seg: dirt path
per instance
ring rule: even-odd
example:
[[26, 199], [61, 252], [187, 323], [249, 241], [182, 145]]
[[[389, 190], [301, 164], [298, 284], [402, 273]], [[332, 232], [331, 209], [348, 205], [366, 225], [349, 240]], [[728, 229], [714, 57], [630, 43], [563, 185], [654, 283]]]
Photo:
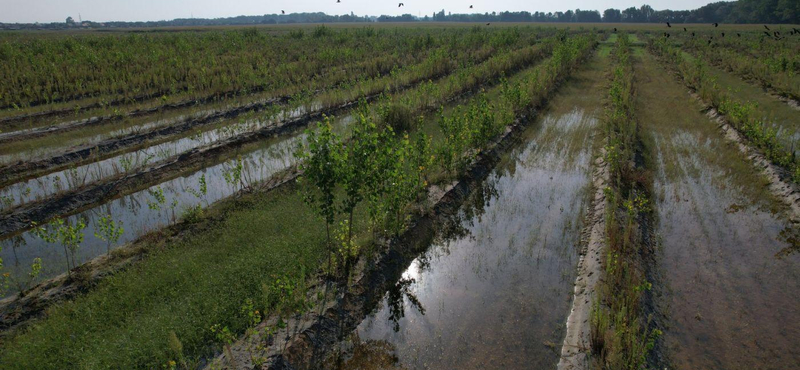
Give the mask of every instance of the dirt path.
[[647, 53], [637, 67], [641, 83], [639, 90], [640, 121], [654, 148], [656, 205], [661, 254], [658, 259], [664, 282], [662, 297], [657, 298], [666, 323], [664, 341], [668, 358], [676, 369], [788, 369], [800, 362], [800, 353], [792, 339], [800, 336], [800, 326], [785, 324], [800, 321], [797, 292], [800, 287], [800, 257], [796, 254], [779, 258], [775, 255], [798, 241], [786, 242], [787, 237], [797, 236], [797, 226], [787, 221], [784, 206], [770, 195], [766, 180], [734, 146], [726, 142], [715, 123], [702, 113], [701, 105]]

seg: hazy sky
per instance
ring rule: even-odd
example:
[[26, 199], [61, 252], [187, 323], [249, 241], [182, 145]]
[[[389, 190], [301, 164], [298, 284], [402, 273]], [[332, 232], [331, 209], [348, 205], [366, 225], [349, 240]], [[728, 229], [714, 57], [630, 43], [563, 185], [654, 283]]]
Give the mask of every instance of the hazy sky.
[[[274, 14], [284, 10], [288, 13], [321, 11], [330, 14], [344, 14], [353, 12], [359, 15], [397, 15], [406, 13], [423, 16], [442, 9], [454, 13], [505, 11], [542, 11], [546, 12], [563, 11], [571, 9], [601, 10], [612, 7], [622, 9], [632, 6], [638, 7], [645, 3], [658, 10], [665, 9], [681, 10], [698, 8], [712, 0], [604, 0], [597, 1], [581, 0], [540, 1], [536, 0], [342, 0], [342, 4], [336, 4], [334, 0], [0, 0], [0, 23], [62, 22], [70, 15], [77, 21], [80, 15], [83, 20], [104, 21], [129, 21], [166, 20], [191, 17], [212, 18], [246, 15]], [[399, 1], [405, 2], [405, 7], [398, 9]], [[470, 3], [475, 9], [468, 9]]]

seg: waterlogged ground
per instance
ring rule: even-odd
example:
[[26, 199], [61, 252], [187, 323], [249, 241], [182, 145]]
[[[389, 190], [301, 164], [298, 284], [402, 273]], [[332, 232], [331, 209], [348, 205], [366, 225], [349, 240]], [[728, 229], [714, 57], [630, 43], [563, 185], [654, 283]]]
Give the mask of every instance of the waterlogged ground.
[[665, 343], [668, 357], [675, 369], [795, 369], [800, 362], [796, 338], [800, 337], [800, 308], [797, 304], [800, 287], [800, 257], [796, 254], [780, 258], [776, 255], [792, 244], [785, 239], [796, 232], [784, 217], [781, 206], [767, 193], [766, 182], [736, 148], [725, 142], [716, 125], [700, 111], [700, 105], [667, 73], [648, 55], [638, 65], [640, 121], [651, 140], [655, 170], [655, 187], [661, 270], [664, 278], [665, 294], [660, 299], [666, 318]]
[[[709, 66], [708, 73], [714, 77], [721, 88], [739, 100], [753, 104], [758, 116], [772, 129], [776, 131], [778, 138], [790, 149], [794, 143], [795, 148], [800, 146], [797, 142], [800, 137], [800, 113], [786, 103], [759, 87], [745, 81], [733, 74], [713, 66]], [[689, 53], [684, 53], [690, 59], [694, 59]]]
[[526, 130], [518, 144], [462, 208], [452, 227], [442, 230], [428, 250], [412, 261], [394, 287], [387, 292], [382, 302], [337, 349], [327, 364], [328, 369], [493, 369], [553, 367], [558, 360], [565, 320], [569, 311], [590, 170], [591, 140], [601, 109], [604, 58], [597, 58], [562, 89], [562, 93], [552, 103], [552, 108]]
[[[71, 225], [82, 219], [87, 226], [84, 232], [84, 241], [77, 252], [76, 261], [80, 264], [106, 252], [109, 245], [94, 236], [99, 218], [105, 215], [111, 215], [112, 219], [122, 221], [125, 232], [117, 243], [113, 243], [110, 247], [114, 248], [167, 225], [184, 216], [189, 209], [196, 206], [205, 207], [229, 196], [249, 185], [254, 185], [291, 166], [296, 163], [295, 150], [305, 139], [305, 133], [294, 133], [247, 146], [225, 160], [209, 166], [199, 171], [191, 172], [145, 189], [110, 201], [104, 204], [68, 217], [64, 220]], [[46, 279], [65, 272], [67, 267], [63, 249], [60, 245], [47, 243], [30, 232], [25, 233], [0, 241], [0, 257], [4, 262], [6, 271], [15, 276], [23, 276], [28, 273], [34, 258], [41, 257], [43, 266], [40, 279]], [[343, 133], [352, 121], [352, 116], [343, 116], [334, 123], [335, 129]], [[241, 181], [237, 183], [230, 181], [240, 160], [242, 164]], [[205, 194], [200, 193], [200, 180], [204, 176], [207, 189]], [[157, 193], [163, 195], [163, 201], [159, 202]]]
[[58, 171], [12, 184], [0, 189], [0, 210], [38, 200], [88, 184], [125, 173], [131, 173], [150, 165], [197, 148], [207, 146], [226, 139], [256, 131], [262, 128], [272, 126], [280, 122], [296, 118], [308, 112], [310, 108], [301, 107], [276, 114], [271, 113], [248, 119], [243, 118], [213, 125], [205, 130], [192, 132], [166, 141], [162, 139], [143, 148], [127, 152], [98, 161]]

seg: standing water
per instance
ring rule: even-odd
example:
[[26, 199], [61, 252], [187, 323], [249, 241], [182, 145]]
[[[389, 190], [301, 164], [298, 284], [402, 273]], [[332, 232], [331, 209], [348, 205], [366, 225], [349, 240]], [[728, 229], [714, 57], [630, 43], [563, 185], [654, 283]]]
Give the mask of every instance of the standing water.
[[665, 318], [664, 342], [669, 360], [676, 369], [784, 369], [797, 368], [800, 358], [796, 340], [800, 335], [800, 309], [797, 304], [800, 287], [800, 256], [785, 253], [797, 243], [795, 226], [785, 219], [781, 204], [769, 194], [765, 179], [735, 147], [725, 142], [715, 123], [700, 112], [700, 107], [670, 75], [655, 70], [656, 62], [649, 56], [637, 68], [641, 82], [641, 122], [653, 137], [656, 167], [655, 187], [661, 255], [659, 259], [664, 280], [663, 296], [659, 298]]
[[522, 133], [522, 142], [500, 164], [460, 210], [451, 227], [440, 230], [426, 252], [411, 261], [394, 286], [387, 291], [382, 301], [336, 349], [325, 365], [330, 369], [480, 369], [543, 368], [557, 364], [578, 258], [580, 232], [590, 176], [591, 138], [600, 109], [602, 74], [596, 72], [601, 63], [596, 61], [553, 101], [552, 110]]
[[[106, 252], [108, 244], [94, 236], [100, 218], [108, 214], [116, 222], [122, 222], [125, 231], [119, 241], [110, 248], [135, 240], [151, 231], [157, 230], [177, 220], [195, 207], [205, 207], [230, 196], [243, 188], [269, 179], [275, 174], [296, 164], [295, 150], [306, 138], [305, 133], [296, 133], [257, 143], [246, 148], [238, 157], [222, 161], [202, 169], [152, 186], [148, 188], [110, 201], [104, 204], [65, 218], [65, 223], [73, 225], [83, 219], [87, 227], [83, 230], [84, 240], [77, 251], [76, 259], [78, 265]], [[45, 242], [29, 231], [0, 241], [0, 257], [4, 261], [6, 270], [15, 277], [25, 276], [30, 270], [31, 262], [38, 257], [43, 261], [40, 279], [50, 278], [67, 271], [67, 264], [62, 246]], [[345, 131], [353, 116], [345, 116], [337, 120], [334, 127], [338, 131]], [[207, 192], [202, 195], [200, 179], [205, 179]], [[241, 165], [240, 181], [234, 181], [236, 170]]]

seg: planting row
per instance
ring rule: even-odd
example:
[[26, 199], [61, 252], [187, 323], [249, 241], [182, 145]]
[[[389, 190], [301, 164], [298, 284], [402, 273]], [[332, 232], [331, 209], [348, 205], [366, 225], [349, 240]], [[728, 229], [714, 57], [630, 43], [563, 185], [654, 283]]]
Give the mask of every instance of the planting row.
[[[662, 39], [649, 39], [648, 48], [654, 53], [674, 71], [678, 73], [686, 85], [697, 92], [704, 103], [716, 109], [725, 116], [732, 125], [773, 163], [785, 169], [793, 182], [800, 183], [800, 167], [794, 152], [794, 140], [784, 140], [778, 137], [777, 129], [769, 125], [755, 113], [755, 106], [749, 102], [739, 100], [731, 93], [722, 89], [715, 83], [715, 79], [709, 75], [707, 65], [703, 61], [696, 59], [692, 62], [686, 60], [680, 50]], [[793, 139], [794, 133], [791, 133]]]
[[[340, 138], [326, 122], [310, 133], [302, 164], [304, 171], [301, 188], [291, 187], [279, 193], [256, 193], [247, 197], [274, 199], [267, 202], [249, 202], [250, 206], [226, 211], [222, 225], [191, 235], [142, 261], [139, 268], [122, 271], [72, 303], [54, 308], [36, 325], [18, 333], [3, 347], [3, 366], [23, 367], [46, 363], [67, 366], [88, 366], [157, 367], [170, 364], [189, 367], [200, 357], [213, 353], [212, 343], [225, 343], [267, 314], [276, 313], [297, 302], [299, 284], [310, 271], [322, 270], [333, 276], [348, 271], [359, 251], [368, 251], [370, 235], [402, 231], [410, 206], [432, 182], [448, 182], [501, 133], [514, 116], [539, 105], [592, 48], [592, 36], [581, 36], [556, 44], [552, 57], [539, 66], [512, 78], [489, 97], [480, 95], [467, 105], [433, 122], [439, 134], [432, 136], [425, 134], [430, 128], [412, 126], [407, 137], [385, 124], [390, 108], [363, 109], [354, 122], [349, 139]], [[251, 222], [240, 222], [248, 214], [271, 218], [282, 215], [282, 209], [291, 209], [293, 213], [288, 224], [279, 218], [268, 227], [252, 227]], [[134, 321], [111, 312], [138, 312]], [[290, 239], [293, 252], [276, 250]], [[67, 347], [74, 344], [93, 350], [75, 351]], [[207, 294], [221, 286], [230, 287], [219, 294]], [[322, 224], [309, 215], [313, 212], [322, 215]], [[228, 228], [248, 227], [246, 234]], [[299, 257], [284, 262], [285, 253]], [[65, 334], [74, 337], [68, 343], [61, 340]], [[98, 314], [88, 316], [82, 314], [86, 309]], [[331, 166], [318, 165], [326, 159], [330, 160]], [[207, 254], [205, 244], [217, 252]], [[305, 198], [313, 207], [301, 206]], [[165, 262], [172, 266], [168, 269], [159, 267]], [[215, 238], [221, 231], [229, 237]], [[205, 264], [206, 258], [213, 258], [214, 263]], [[210, 222], [201, 216], [199, 224]], [[122, 287], [135, 281], [136, 287]]]
[[[725, 70], [730, 71], [745, 79], [754, 81], [760, 85], [773, 90], [780, 95], [790, 98], [796, 101], [800, 100], [800, 56], [800, 41], [788, 42], [775, 41], [770, 38], [758, 40], [743, 41], [739, 38], [720, 39], [710, 42], [705, 38], [695, 37], [693, 38], [684, 38], [684, 47], [691, 52], [701, 56], [706, 61]], [[754, 48], [754, 44], [760, 46]]]
[[593, 365], [602, 369], [636, 369], [644, 367], [655, 340], [661, 333], [657, 330], [651, 330], [643, 308], [644, 297], [652, 286], [645, 276], [646, 270], [643, 259], [648, 247], [643, 233], [647, 232], [647, 223], [651, 213], [650, 188], [643, 165], [640, 130], [635, 113], [636, 106], [635, 73], [633, 68], [630, 43], [627, 34], [621, 34], [612, 53], [614, 66], [609, 94], [609, 105], [604, 122], [605, 139], [604, 160], [609, 172], [608, 185], [602, 190], [605, 194], [605, 251], [601, 254], [603, 278], [599, 281], [590, 319], [591, 327], [591, 348]]
[[[254, 89], [269, 90], [291, 85], [299, 81], [332, 74], [329, 66], [347, 66], [371, 54], [377, 62], [385, 52], [401, 55], [412, 55], [434, 46], [447, 44], [500, 46], [531, 37], [535, 33], [512, 30], [473, 32], [465, 29], [427, 30], [414, 29], [376, 30], [370, 28], [334, 30], [320, 25], [309, 36], [296, 32], [278, 35], [256, 30], [193, 33], [66, 36], [49, 38], [6, 38], [0, 46], [0, 57], [4, 62], [0, 74], [6, 83], [0, 90], [4, 107], [24, 106], [72, 100], [92, 96], [107, 103], [186, 93], [191, 95], [228, 94]], [[379, 63], [372, 68], [381, 68]]]

